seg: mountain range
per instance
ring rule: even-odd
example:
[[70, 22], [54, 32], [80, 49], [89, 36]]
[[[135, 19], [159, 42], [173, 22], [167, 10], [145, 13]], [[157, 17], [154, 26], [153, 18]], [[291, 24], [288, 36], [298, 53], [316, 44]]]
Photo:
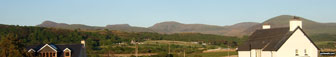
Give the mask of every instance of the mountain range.
[[[72, 24], [58, 23], [50, 21], [46, 21], [36, 26], [43, 27], [57, 28], [68, 29], [72, 29], [91, 30], [102, 30], [107, 29], [112, 30], [116, 30], [128, 32], [155, 32], [164, 34], [181, 33], [194, 33], [213, 34], [217, 35], [234, 36], [240, 36], [249, 35], [253, 32], [258, 29], [261, 29], [262, 25], [262, 24], [266, 23], [271, 25], [271, 28], [286, 27], [288, 27], [289, 23], [289, 20], [293, 18], [293, 16], [289, 15], [281, 15], [269, 19], [261, 23], [253, 22], [246, 22], [238, 23], [233, 25], [225, 26], [210, 25], [204, 24], [185, 24], [173, 21], [162, 22], [155, 24], [152, 26], [147, 28], [143, 27], [141, 27], [131, 26], [127, 24], [123, 24], [107, 25], [105, 27], [91, 26], [79, 24]], [[303, 29], [309, 34], [320, 34], [325, 33], [332, 34], [336, 34], [336, 27], [336, 23], [321, 23], [300, 17], [303, 21]]]

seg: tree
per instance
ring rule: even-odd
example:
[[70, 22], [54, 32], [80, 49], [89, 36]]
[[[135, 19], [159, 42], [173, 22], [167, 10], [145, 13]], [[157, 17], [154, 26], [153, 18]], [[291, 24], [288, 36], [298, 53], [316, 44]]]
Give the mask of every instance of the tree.
[[12, 34], [9, 34], [1, 36], [0, 47], [0, 56], [3, 57], [28, 57], [27, 54], [27, 52], [26, 52], [22, 43], [22, 39], [21, 41], [17, 36], [17, 35]]

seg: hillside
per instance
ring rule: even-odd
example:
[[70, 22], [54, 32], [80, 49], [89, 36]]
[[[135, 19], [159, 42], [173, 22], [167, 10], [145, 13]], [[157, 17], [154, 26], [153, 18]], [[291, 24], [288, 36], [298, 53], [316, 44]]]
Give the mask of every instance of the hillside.
[[[103, 29], [116, 30], [130, 32], [156, 32], [165, 34], [180, 33], [193, 33], [212, 34], [218, 35], [233, 36], [241, 36], [248, 35], [252, 33], [256, 30], [261, 28], [262, 24], [265, 23], [271, 24], [272, 29], [273, 28], [284, 27], [288, 27], [289, 23], [289, 20], [293, 18], [293, 16], [289, 15], [281, 15], [269, 19], [261, 23], [251, 22], [243, 22], [232, 25], [226, 26], [209, 25], [203, 24], [185, 24], [173, 21], [162, 22], [155, 24], [152, 26], [147, 28], [143, 27], [139, 27], [131, 26], [127, 24], [120, 24], [108, 25], [105, 27], [90, 26], [78, 24], [72, 24], [58, 23], [50, 21], [46, 21], [41, 24], [36, 26], [43, 27], [63, 28], [66, 29], [77, 29], [79, 28], [83, 30], [105, 30]], [[303, 19], [303, 28], [307, 33], [311, 35], [322, 34], [336, 34], [336, 30], [332, 30], [336, 28], [336, 23], [320, 23], [301, 17], [299, 17]]]
[[211, 34], [221, 35], [232, 36], [237, 36], [241, 35], [241, 32], [245, 30], [245, 29], [257, 24], [259, 23], [251, 22], [245, 22], [236, 24], [229, 26], [219, 26], [213, 25], [197, 24], [184, 24], [172, 21], [168, 22], [164, 22], [158, 23], [150, 27], [149, 28], [157, 32], [162, 33], [169, 33], [167, 34], [175, 33], [192, 32], [196, 33]]
[[[336, 23], [321, 23], [317, 22], [301, 17], [300, 17], [303, 21], [303, 29], [306, 33], [310, 35], [323, 34], [336, 34], [336, 30], [332, 30], [335, 29], [336, 29]], [[244, 31], [244, 33], [251, 33], [257, 29], [261, 29], [262, 24], [264, 23], [271, 24], [272, 29], [273, 28], [284, 27], [288, 27], [289, 25], [289, 20], [293, 18], [293, 16], [287, 15], [280, 15], [282, 16], [277, 16], [269, 19], [260, 24], [253, 26]]]
[[259, 24], [261, 23], [251, 22], [241, 22], [243, 23], [238, 23], [230, 26], [230, 30], [227, 34], [226, 32], [226, 35], [230, 35], [239, 36], [249, 35], [249, 33], [246, 33], [245, 30], [249, 29], [249, 28]]
[[87, 30], [102, 30], [107, 29], [112, 30], [116, 30], [128, 32], [154, 32], [151, 30], [146, 28], [138, 27], [134, 27], [127, 24], [120, 24], [112, 25], [108, 25], [105, 27], [90, 26], [79, 24], [74, 24], [58, 23], [50, 21], [44, 21], [44, 22], [36, 26], [40, 27], [44, 27], [55, 28], [70, 29], [72, 30], [76, 29]]
[[184, 24], [176, 22], [160, 22], [162, 23], [158, 23], [153, 26], [149, 27], [151, 29], [157, 32], [162, 33], [166, 33], [170, 34], [172, 33], [176, 33], [191, 32], [198, 33], [202, 32], [200, 33], [213, 34], [224, 34], [222, 33], [228, 31], [228, 27], [220, 26], [209, 25], [199, 24]]
[[116, 30], [128, 32], [156, 32], [165, 34], [180, 33], [198, 33], [209, 34], [222, 35], [231, 36], [235, 36], [246, 35], [241, 33], [243, 32], [243, 31], [250, 27], [260, 23], [250, 22], [244, 22], [236, 24], [229, 26], [218, 26], [214, 25], [198, 24], [185, 24], [177, 22], [171, 21], [158, 23], [148, 28], [131, 26], [128, 24], [121, 24], [107, 25], [104, 27], [90, 26], [79, 24], [74, 24], [58, 23], [50, 21], [44, 21], [44, 22], [36, 26], [41, 27], [60, 28], [67, 29], [71, 29], [92, 30], [102, 30], [107, 29], [112, 30]]
[[155, 32], [151, 30], [143, 27], [137, 27], [131, 26], [128, 24], [116, 24], [114, 25], [108, 25], [105, 27], [103, 28], [111, 30], [117, 30], [129, 32]]

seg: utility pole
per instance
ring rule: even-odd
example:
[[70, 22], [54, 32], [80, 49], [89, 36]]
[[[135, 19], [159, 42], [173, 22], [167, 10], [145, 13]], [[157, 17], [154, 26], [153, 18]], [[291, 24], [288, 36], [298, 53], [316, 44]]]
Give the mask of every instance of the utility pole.
[[[188, 48], [184, 48], [183, 51], [183, 57], [186, 57], [186, 52], [184, 51]], [[187, 42], [184, 42], [185, 45], [187, 45]]]
[[110, 51], [108, 51], [108, 57], [110, 57]]
[[170, 43], [168, 43], [168, 54], [170, 54]]
[[184, 48], [184, 53], [183, 57], [185, 57], [185, 50]]
[[228, 56], [227, 57], [231, 56], [229, 54], [229, 49], [228, 47], [227, 54]]
[[229, 49], [230, 51], [230, 47], [228, 43], [228, 47], [227, 50], [228, 48], [227, 53], [228, 56], [226, 57], [230, 57], [229, 51], [230, 53]]
[[135, 56], [138, 57], [138, 44], [139, 43], [135, 42]]

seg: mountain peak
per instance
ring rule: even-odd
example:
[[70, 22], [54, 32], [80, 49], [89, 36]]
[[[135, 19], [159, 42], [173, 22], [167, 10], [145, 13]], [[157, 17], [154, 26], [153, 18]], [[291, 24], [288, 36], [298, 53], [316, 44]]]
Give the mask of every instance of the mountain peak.
[[41, 23], [44, 24], [56, 24], [56, 22], [51, 21], [47, 20]]
[[159, 24], [183, 24], [175, 21], [166, 21], [164, 22], [156, 23]]
[[170, 28], [174, 27], [178, 27], [184, 24], [174, 21], [165, 21], [167, 22], [163, 22], [157, 23], [150, 27], [148, 28], [161, 28], [161, 29], [169, 27]]
[[157, 23], [150, 27], [151, 28], [161, 28], [172, 27], [176, 27], [184, 24], [174, 21], [167, 21], [163, 22]]
[[58, 25], [58, 23], [51, 21], [47, 20], [38, 25], [36, 26], [47, 27], [54, 26]]
[[107, 28], [116, 27], [121, 27], [125, 28], [128, 27], [132, 27], [128, 24], [115, 24], [113, 25], [106, 25]]
[[[279, 15], [281, 16], [277, 16], [269, 19], [263, 22], [264, 23], [271, 24], [273, 28], [274, 27], [288, 27], [289, 23], [289, 20], [294, 18], [294, 15]], [[318, 23], [311, 20], [309, 20], [299, 16], [295, 16], [295, 17], [299, 17], [303, 22], [305, 25], [312, 25]]]

